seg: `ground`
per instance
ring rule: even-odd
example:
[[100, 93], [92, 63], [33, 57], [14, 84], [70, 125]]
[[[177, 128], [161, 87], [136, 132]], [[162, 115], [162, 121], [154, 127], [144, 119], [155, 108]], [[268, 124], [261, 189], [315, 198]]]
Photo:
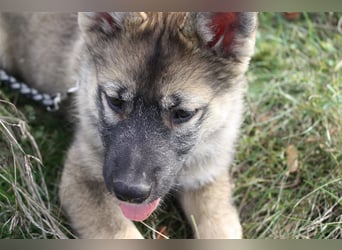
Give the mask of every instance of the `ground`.
[[[237, 151], [236, 159], [231, 169], [235, 182], [234, 201], [239, 210], [245, 238], [327, 238], [331, 239], [342, 238], [342, 49], [342, 27], [338, 27], [338, 22], [342, 20], [342, 13], [300, 13], [299, 17], [289, 21], [282, 13], [259, 13], [260, 22], [255, 53], [248, 72], [249, 88], [246, 100], [245, 118]], [[73, 237], [58, 204], [58, 184], [65, 154], [72, 137], [72, 124], [64, 117], [57, 113], [50, 113], [5, 89], [0, 88], [0, 238], [54, 238]], [[186, 237], [191, 236], [189, 225], [185, 223], [176, 203], [171, 197], [158, 211], [158, 216], [152, 216], [144, 225], [137, 223], [145, 236], [151, 238], [163, 238], [154, 231], [160, 232], [171, 238]], [[149, 229], [146, 225], [155, 229]]]

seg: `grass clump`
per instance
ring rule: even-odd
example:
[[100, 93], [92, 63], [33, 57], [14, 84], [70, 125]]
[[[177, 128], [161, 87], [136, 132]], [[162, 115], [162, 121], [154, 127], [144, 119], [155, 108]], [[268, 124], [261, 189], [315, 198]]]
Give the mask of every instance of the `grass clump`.
[[31, 132], [25, 117], [17, 108], [4, 97], [3, 93], [0, 92], [0, 131], [0, 223], [0, 234], [1, 238], [67, 238], [66, 234], [67, 230], [62, 226], [58, 217], [58, 205], [50, 199], [48, 188], [46, 181], [50, 181], [46, 177], [41, 154], [39, 147], [35, 138]]

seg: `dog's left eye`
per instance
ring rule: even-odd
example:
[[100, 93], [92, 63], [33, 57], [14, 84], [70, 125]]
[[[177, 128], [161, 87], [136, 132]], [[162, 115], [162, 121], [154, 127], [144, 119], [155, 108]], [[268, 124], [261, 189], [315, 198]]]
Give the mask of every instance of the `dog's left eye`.
[[109, 105], [111, 108], [112, 109], [117, 112], [122, 112], [125, 102], [125, 101], [119, 98], [115, 97], [106, 96], [107, 101]]
[[177, 109], [179, 110], [174, 110], [172, 113], [172, 121], [177, 124], [184, 123], [188, 121], [197, 113], [197, 108], [196, 110], [188, 111], [181, 109]]

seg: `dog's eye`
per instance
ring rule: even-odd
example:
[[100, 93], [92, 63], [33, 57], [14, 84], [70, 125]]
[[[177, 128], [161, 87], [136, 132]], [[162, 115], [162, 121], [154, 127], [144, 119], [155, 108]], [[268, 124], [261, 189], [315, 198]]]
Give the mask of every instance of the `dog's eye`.
[[123, 107], [125, 103], [125, 101], [119, 98], [115, 97], [106, 96], [107, 101], [109, 105], [111, 108], [112, 109], [117, 112], [121, 112], [123, 109]]
[[188, 121], [196, 114], [197, 110], [189, 111], [184, 110], [180, 109], [176, 110], [175, 109], [172, 113], [172, 121], [177, 124], [183, 123]]

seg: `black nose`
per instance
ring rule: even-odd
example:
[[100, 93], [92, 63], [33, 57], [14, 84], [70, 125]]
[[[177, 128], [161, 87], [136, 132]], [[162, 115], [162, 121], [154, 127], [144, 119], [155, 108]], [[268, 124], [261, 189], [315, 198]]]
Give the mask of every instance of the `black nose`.
[[122, 201], [134, 203], [141, 203], [148, 198], [151, 192], [151, 186], [146, 184], [129, 184], [119, 181], [114, 181], [113, 186], [114, 192], [117, 198]]

